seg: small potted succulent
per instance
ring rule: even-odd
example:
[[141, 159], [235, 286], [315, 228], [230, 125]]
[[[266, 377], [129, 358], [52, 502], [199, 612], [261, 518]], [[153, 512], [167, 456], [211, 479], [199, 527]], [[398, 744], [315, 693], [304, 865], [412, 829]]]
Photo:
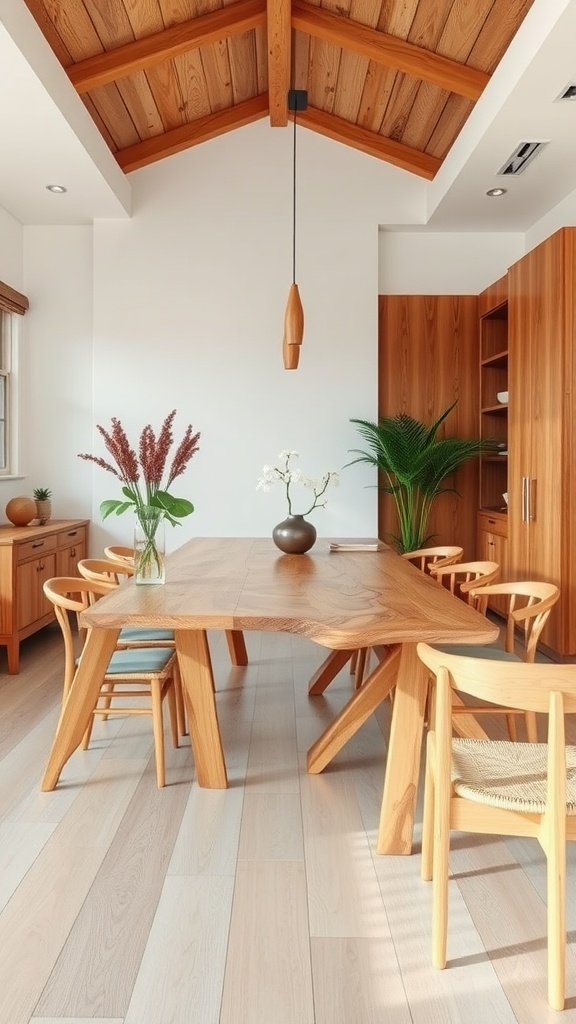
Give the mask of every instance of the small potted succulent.
[[36, 517], [39, 521], [39, 525], [43, 525], [50, 519], [52, 512], [52, 506], [51, 499], [52, 493], [49, 488], [35, 488], [32, 493], [36, 503]]

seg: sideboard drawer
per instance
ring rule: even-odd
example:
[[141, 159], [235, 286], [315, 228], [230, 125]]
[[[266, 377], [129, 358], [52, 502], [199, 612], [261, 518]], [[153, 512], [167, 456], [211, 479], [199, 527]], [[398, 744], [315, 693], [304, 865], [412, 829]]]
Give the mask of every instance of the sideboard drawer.
[[480, 512], [478, 515], [477, 525], [479, 530], [505, 537], [508, 535], [507, 522], [507, 518], [505, 514], [493, 514], [486, 512]]
[[68, 547], [72, 544], [84, 544], [86, 540], [86, 526], [80, 526], [63, 531], [57, 535], [58, 548]]
[[16, 555], [18, 563], [24, 562], [32, 558], [38, 558], [48, 552], [56, 550], [57, 540], [56, 535], [43, 537], [37, 537], [26, 542], [20, 543], [16, 545]]

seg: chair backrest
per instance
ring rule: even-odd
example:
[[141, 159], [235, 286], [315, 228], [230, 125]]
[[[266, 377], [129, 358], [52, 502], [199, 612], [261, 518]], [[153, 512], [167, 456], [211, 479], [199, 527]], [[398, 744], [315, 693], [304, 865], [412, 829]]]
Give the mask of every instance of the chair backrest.
[[111, 545], [104, 548], [104, 554], [108, 559], [127, 563], [133, 565], [134, 561], [134, 548], [120, 545]]
[[420, 642], [417, 646], [418, 656], [437, 678], [442, 672], [447, 673], [450, 685], [454, 689], [501, 707], [549, 714], [551, 694], [561, 694], [564, 713], [576, 713], [576, 664], [530, 663], [519, 661], [501, 661], [450, 654]]
[[453, 564], [459, 562], [463, 555], [463, 548], [456, 546], [437, 546], [402, 553], [402, 557], [414, 563], [422, 572], [429, 572], [431, 566], [441, 567]]
[[134, 575], [134, 567], [125, 562], [124, 563], [112, 560], [87, 558], [79, 560], [77, 567], [80, 574], [85, 579], [119, 584], [121, 580]]
[[476, 600], [471, 594], [472, 590], [476, 587], [489, 585], [497, 580], [500, 572], [500, 567], [498, 563], [491, 561], [475, 561], [448, 566], [430, 566], [430, 573], [442, 585], [447, 585], [452, 593], [462, 598], [478, 610], [482, 610], [483, 601], [480, 599]]
[[515, 652], [516, 626], [522, 627], [524, 648], [524, 661], [528, 663], [534, 662], [539, 638], [548, 619], [552, 608], [559, 598], [561, 590], [554, 584], [537, 581], [521, 581], [517, 582], [498, 583], [480, 587], [473, 586], [469, 594], [478, 602], [477, 609], [485, 613], [490, 595], [505, 595], [509, 597], [505, 642], [505, 648], [510, 654]]
[[64, 697], [67, 693], [74, 676], [76, 653], [70, 618], [70, 613], [74, 614], [76, 618], [91, 604], [95, 596], [101, 596], [116, 588], [116, 584], [87, 580], [80, 577], [56, 577], [45, 581], [43, 585], [44, 593], [54, 606], [56, 618], [60, 626], [64, 640], [65, 656]]

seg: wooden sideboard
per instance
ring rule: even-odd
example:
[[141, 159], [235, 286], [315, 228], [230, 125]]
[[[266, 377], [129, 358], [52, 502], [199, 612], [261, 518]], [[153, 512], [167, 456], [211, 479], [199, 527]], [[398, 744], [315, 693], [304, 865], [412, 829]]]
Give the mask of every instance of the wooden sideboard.
[[16, 527], [9, 525], [0, 525], [0, 645], [7, 648], [8, 673], [15, 674], [19, 672], [19, 647], [21, 641], [55, 619], [53, 607], [43, 593], [43, 581], [56, 576], [77, 575], [77, 561], [86, 556], [89, 520], [52, 520], [43, 526]]

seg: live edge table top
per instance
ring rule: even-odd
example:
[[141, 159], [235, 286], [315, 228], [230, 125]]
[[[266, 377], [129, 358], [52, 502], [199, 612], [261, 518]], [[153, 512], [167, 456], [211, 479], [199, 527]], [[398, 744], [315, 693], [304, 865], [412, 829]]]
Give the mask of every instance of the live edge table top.
[[490, 643], [499, 635], [495, 626], [383, 544], [377, 551], [330, 551], [330, 540], [320, 539], [308, 555], [283, 555], [268, 538], [199, 538], [189, 541], [168, 557], [166, 584], [158, 586], [136, 586], [132, 580], [98, 602], [82, 616], [85, 625], [116, 630], [124, 626], [161, 626], [165, 628], [284, 631], [303, 635], [330, 649], [343, 649], [384, 644], [425, 641], [433, 643]]

